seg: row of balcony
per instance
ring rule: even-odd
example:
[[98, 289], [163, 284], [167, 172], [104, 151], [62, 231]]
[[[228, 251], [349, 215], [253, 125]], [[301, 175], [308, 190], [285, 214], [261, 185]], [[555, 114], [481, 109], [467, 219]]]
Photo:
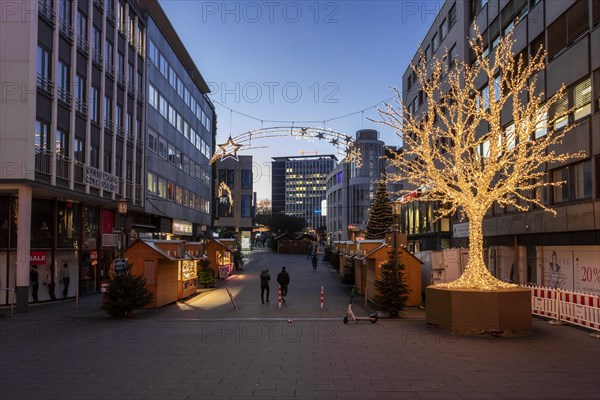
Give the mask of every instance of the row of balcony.
[[[73, 182], [79, 187], [83, 187], [87, 184], [85, 174], [86, 164], [77, 161], [73, 161], [60, 155], [54, 155], [48, 151], [37, 148], [35, 156], [35, 170], [38, 175], [48, 181], [52, 172], [52, 168], [56, 168], [56, 178], [58, 183], [63, 184], [68, 184], [71, 179], [71, 164], [73, 164]], [[141, 184], [135, 184], [131, 181], [126, 181], [125, 184], [126, 197], [132, 200], [135, 190], [135, 199], [141, 203], [143, 188]], [[119, 178], [118, 192], [117, 195], [121, 195], [124, 179]]]

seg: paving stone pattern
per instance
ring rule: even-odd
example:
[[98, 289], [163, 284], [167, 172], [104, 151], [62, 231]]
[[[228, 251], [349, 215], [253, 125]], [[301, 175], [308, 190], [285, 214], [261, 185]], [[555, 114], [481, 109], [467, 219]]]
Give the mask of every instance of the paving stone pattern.
[[[534, 334], [520, 338], [482, 336], [457, 337], [426, 326], [423, 312], [410, 308], [402, 320], [381, 320], [375, 324], [366, 322], [344, 325], [342, 320], [349, 298], [349, 288], [341, 284], [336, 273], [321, 262], [315, 273], [305, 256], [283, 256], [264, 251], [254, 251], [241, 273], [187, 301], [152, 310], [138, 310], [133, 320], [110, 320], [99, 309], [102, 297], [95, 295], [83, 298], [77, 311], [73, 300], [32, 306], [28, 313], [0, 319], [0, 399], [326, 399], [333, 398], [356, 399], [600, 399], [600, 341], [591, 338], [585, 330], [568, 326], [552, 326], [542, 319], [534, 319]], [[276, 276], [284, 264], [292, 276], [287, 301], [280, 310], [277, 306]], [[261, 305], [259, 275], [263, 268], [269, 268], [272, 278], [270, 303]], [[367, 315], [358, 298], [353, 307], [357, 315]], [[320, 309], [320, 287], [325, 286], [325, 307]], [[234, 310], [224, 286], [234, 295], [238, 308]]]

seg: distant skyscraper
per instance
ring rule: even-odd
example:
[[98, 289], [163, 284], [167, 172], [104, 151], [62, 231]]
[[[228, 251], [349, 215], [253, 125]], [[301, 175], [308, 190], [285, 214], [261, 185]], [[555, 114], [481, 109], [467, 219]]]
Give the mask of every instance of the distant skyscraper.
[[308, 226], [315, 229], [325, 225], [325, 218], [322, 214], [321, 201], [325, 199], [326, 185], [326, 177], [336, 165], [337, 159], [334, 155], [309, 155], [301, 156], [272, 157], [272, 210], [273, 214], [281, 213], [304, 218]]

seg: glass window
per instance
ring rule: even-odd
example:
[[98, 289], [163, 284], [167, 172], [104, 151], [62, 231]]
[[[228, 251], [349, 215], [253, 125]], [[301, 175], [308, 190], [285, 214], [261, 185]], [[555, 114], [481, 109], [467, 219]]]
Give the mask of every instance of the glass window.
[[159, 156], [166, 159], [167, 157], [167, 144], [166, 139], [159, 137], [158, 146], [158, 152]]
[[566, 95], [561, 98], [553, 105], [555, 121], [554, 122], [554, 129], [556, 130], [560, 129], [564, 127], [568, 124], [568, 98]]
[[242, 189], [251, 189], [252, 187], [252, 170], [248, 169], [243, 169], [241, 172], [241, 180], [242, 178], [241, 185]]
[[574, 182], [575, 198], [578, 199], [591, 198], [592, 194], [592, 166], [591, 161], [586, 161], [575, 165], [574, 170]]
[[448, 20], [444, 19], [441, 24], [440, 27], [440, 40], [443, 41], [446, 36], [448, 32], [448, 26], [447, 21]]
[[456, 23], [457, 19], [457, 10], [456, 3], [454, 3], [450, 9], [448, 14], [449, 28], [450, 30], [455, 23]]
[[149, 131], [148, 136], [148, 148], [151, 150], [156, 152], [158, 150], [158, 146], [157, 135], [155, 132], [151, 131]]
[[147, 191], [151, 193], [157, 193], [157, 180], [155, 175], [149, 172], [148, 171], [147, 178]]
[[439, 46], [439, 38], [437, 33], [433, 35], [432, 41], [432, 45], [431, 43], [432, 49], [432, 54], [434, 54], [438, 48]]
[[85, 162], [85, 158], [84, 145], [85, 140], [76, 136], [75, 135], [74, 142], [74, 159], [80, 163], [84, 163]]
[[449, 54], [449, 63], [450, 69], [455, 65], [457, 61], [458, 55], [456, 47], [456, 44], [450, 49]]
[[36, 151], [44, 150], [46, 151], [50, 150], [49, 124], [42, 120], [38, 119], [36, 120], [35, 143]]
[[171, 144], [169, 142], [168, 147], [168, 161], [172, 162], [171, 163], [175, 164], [175, 147]]
[[112, 163], [111, 164], [112, 155], [110, 151], [111, 150], [105, 150], [104, 153], [104, 162], [103, 160], [104, 171], [108, 173], [111, 173]]
[[47, 79], [51, 78], [50, 77], [50, 61], [49, 57], [50, 51], [40, 45], [38, 45], [37, 52], [37, 75]]
[[76, 76], [76, 83], [75, 87], [76, 93], [76, 98], [78, 102], [82, 104], [85, 103], [85, 78], [78, 74]]
[[167, 183], [166, 179], [159, 177], [158, 180], [158, 196], [162, 198], [167, 198]]
[[93, 122], [98, 123], [99, 123], [99, 91], [96, 87], [92, 85], [90, 88], [90, 117]]
[[586, 116], [590, 115], [591, 111], [591, 79], [589, 78], [575, 85], [573, 94], [574, 108], [575, 106], [574, 117], [575, 121]]
[[60, 130], [57, 130], [55, 143], [56, 147], [56, 153], [57, 157], [61, 157], [66, 158], [69, 156], [69, 141], [68, 134]]
[[94, 50], [101, 54], [102, 50], [102, 36], [100, 30], [95, 26], [93, 26], [92, 33], [92, 41], [91, 43]]
[[565, 202], [569, 200], [569, 184], [570, 186], [569, 177], [569, 168], [565, 167], [553, 171], [553, 182], [558, 183], [563, 182], [561, 186], [553, 187], [553, 199], [554, 203], [558, 203]]
[[87, 40], [87, 18], [86, 16], [82, 14], [80, 10], [78, 10], [77, 17], [77, 31], [78, 37], [83, 38], [81, 39]]
[[502, 86], [501, 88], [502, 78], [500, 73], [499, 75], [495, 77], [494, 82], [494, 98], [495, 102], [498, 102], [502, 93]]
[[107, 39], [105, 42], [105, 60], [107, 65], [112, 66], [114, 62], [113, 55], [113, 44]]
[[69, 72], [70, 68], [68, 64], [62, 60], [58, 60], [57, 83], [57, 90], [59, 99], [65, 102], [70, 102], [69, 95], [69, 78], [70, 74]]
[[252, 203], [252, 196], [250, 195], [242, 195], [241, 198], [241, 217], [251, 217]]
[[541, 108], [538, 112], [537, 117], [537, 121], [535, 129], [535, 139], [541, 138], [547, 134], [547, 123], [548, 117], [547, 112], [546, 112], [542, 109]]
[[[90, 145], [90, 165], [95, 168], [99, 168], [99, 150], [98, 146], [94, 145]], [[119, 173], [119, 170], [117, 170], [117, 173]]]
[[173, 201], [175, 201], [175, 187], [174, 183], [170, 182], [168, 182], [167, 185], [167, 192], [168, 200]]

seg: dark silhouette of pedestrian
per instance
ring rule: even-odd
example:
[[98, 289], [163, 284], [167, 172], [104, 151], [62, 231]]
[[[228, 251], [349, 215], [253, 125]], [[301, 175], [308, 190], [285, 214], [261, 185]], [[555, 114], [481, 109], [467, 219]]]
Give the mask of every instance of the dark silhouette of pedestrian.
[[266, 294], [266, 302], [270, 302], [269, 298], [270, 290], [269, 285], [270, 277], [269, 270], [267, 269], [262, 271], [260, 276], [261, 284], [261, 301], [263, 305], [265, 302], [265, 292]]
[[68, 291], [70, 280], [70, 272], [67, 263], [63, 263], [63, 268], [60, 273], [60, 279], [64, 286], [63, 291], [63, 296], [65, 299], [68, 295]]
[[281, 291], [282, 297], [283, 302], [286, 302], [286, 298], [288, 290], [288, 287], [290, 280], [289, 274], [287, 273], [286, 268], [287, 267], [283, 266], [281, 271], [278, 275], [277, 277], [277, 281], [281, 287]]
[[30, 279], [32, 294], [33, 302], [38, 302], [38, 296], [39, 280], [39, 276], [36, 265], [33, 265], [30, 271]]
[[311, 259], [313, 270], [314, 271], [316, 271], [317, 267], [318, 260], [317, 255], [316, 253], [312, 255], [312, 261]]

